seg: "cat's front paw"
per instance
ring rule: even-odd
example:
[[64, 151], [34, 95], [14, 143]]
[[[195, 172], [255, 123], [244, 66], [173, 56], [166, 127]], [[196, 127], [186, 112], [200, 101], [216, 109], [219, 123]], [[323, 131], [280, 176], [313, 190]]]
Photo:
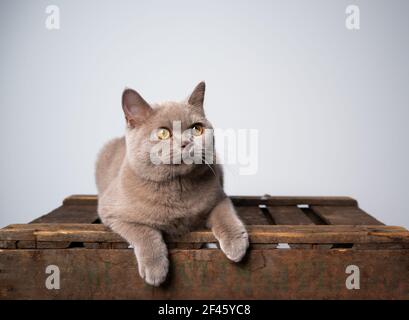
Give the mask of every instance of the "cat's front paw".
[[245, 254], [249, 245], [248, 235], [246, 231], [244, 231], [237, 235], [232, 236], [228, 236], [220, 240], [220, 248], [231, 261], [237, 262], [241, 261]]
[[162, 256], [155, 259], [147, 261], [138, 261], [138, 265], [139, 273], [146, 283], [153, 286], [158, 286], [164, 282], [168, 273], [169, 266], [169, 262], [167, 256]]

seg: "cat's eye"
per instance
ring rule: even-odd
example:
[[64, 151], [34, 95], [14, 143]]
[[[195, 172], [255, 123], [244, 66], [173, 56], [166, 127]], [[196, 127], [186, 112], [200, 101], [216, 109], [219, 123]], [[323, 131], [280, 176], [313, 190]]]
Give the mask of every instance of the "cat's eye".
[[199, 124], [195, 124], [191, 127], [192, 133], [195, 136], [199, 136], [203, 134], [204, 130], [204, 129], [203, 125]]
[[158, 139], [162, 140], [166, 140], [170, 138], [171, 134], [170, 130], [169, 130], [166, 128], [159, 128], [157, 132], [157, 135]]

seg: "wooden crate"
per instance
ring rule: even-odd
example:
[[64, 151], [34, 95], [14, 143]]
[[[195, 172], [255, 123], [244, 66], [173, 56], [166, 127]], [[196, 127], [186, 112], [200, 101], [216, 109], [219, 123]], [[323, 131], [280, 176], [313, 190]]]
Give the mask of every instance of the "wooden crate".
[[[170, 252], [170, 272], [164, 285], [155, 288], [145, 284], [138, 275], [136, 261], [133, 251], [123, 239], [100, 223], [96, 212], [97, 200], [95, 196], [77, 195], [66, 198], [60, 207], [28, 224], [11, 225], [0, 230], [0, 299], [7, 299], [409, 299], [409, 232], [402, 227], [386, 226], [360, 209], [356, 201], [347, 197], [231, 197], [238, 212], [248, 229], [251, 245], [245, 260], [238, 264], [230, 262], [218, 248], [206, 248], [208, 243], [217, 243], [210, 230], [202, 230], [190, 233], [182, 238], [166, 238]], [[60, 289], [47, 289], [45, 283], [48, 276], [45, 269], [50, 265], [58, 266], [60, 273]], [[356, 266], [353, 273], [356, 278], [359, 269], [359, 289], [348, 289], [346, 283], [349, 273], [348, 266]]]

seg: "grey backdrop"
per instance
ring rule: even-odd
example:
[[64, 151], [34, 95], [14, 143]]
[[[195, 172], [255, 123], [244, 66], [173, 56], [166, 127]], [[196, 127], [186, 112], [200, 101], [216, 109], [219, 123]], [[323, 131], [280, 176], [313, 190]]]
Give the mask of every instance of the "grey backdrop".
[[[208, 85], [206, 104], [207, 114], [217, 128], [256, 128], [260, 130], [259, 173], [252, 176], [238, 176], [236, 167], [227, 168], [226, 187], [229, 194], [318, 195], [348, 195], [358, 199], [362, 207], [387, 224], [409, 226], [408, 150], [409, 82], [409, 1], [327, 1], [236, 1], [32, 1], [0, 0], [0, 126], [1, 174], [0, 225], [26, 222], [58, 206], [66, 195], [77, 193], [95, 193], [93, 174], [96, 153], [105, 140], [122, 134], [124, 126], [120, 103], [121, 90], [127, 85], [138, 89], [149, 102], [184, 98], [197, 82], [204, 79]], [[361, 29], [357, 31], [346, 30], [345, 11], [348, 4], [359, 5], [361, 13]], [[45, 28], [46, 5], [59, 5], [62, 29], [50, 31]]]

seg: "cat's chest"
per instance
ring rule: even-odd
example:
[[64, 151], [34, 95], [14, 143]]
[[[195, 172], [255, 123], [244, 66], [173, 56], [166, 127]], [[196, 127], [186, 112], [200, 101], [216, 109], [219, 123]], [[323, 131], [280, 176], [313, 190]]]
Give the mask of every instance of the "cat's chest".
[[146, 216], [149, 220], [149, 224], [169, 233], [181, 233], [189, 231], [193, 227], [203, 224], [211, 210], [221, 198], [222, 190], [220, 186], [216, 183], [187, 184], [182, 182], [174, 184], [171, 189], [158, 190], [155, 194], [153, 198], [145, 199], [144, 207], [151, 213]]
[[178, 218], [192, 216], [207, 212], [213, 207], [217, 199], [219, 191], [215, 188], [204, 189], [200, 188], [194, 189], [182, 189], [173, 191], [162, 195], [159, 201], [156, 202], [155, 209], [159, 211], [168, 218]]
[[169, 234], [180, 235], [188, 232], [196, 228], [204, 225], [208, 215], [214, 205], [215, 200], [213, 201], [208, 198], [204, 201], [195, 196], [186, 198], [188, 197], [182, 197], [177, 199], [173, 198], [171, 206], [164, 203], [157, 204], [152, 210], [147, 222], [152, 226]]

